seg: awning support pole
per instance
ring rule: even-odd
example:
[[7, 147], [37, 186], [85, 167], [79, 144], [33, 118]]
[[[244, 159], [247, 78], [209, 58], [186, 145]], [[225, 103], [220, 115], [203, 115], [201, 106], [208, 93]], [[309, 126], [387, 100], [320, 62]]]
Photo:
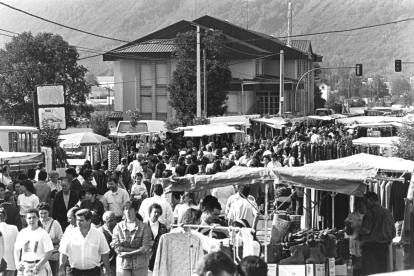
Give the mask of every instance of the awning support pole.
[[268, 194], [269, 184], [267, 183], [265, 183], [265, 211], [264, 209], [265, 216], [265, 220], [264, 224], [265, 230], [265, 246], [264, 259], [267, 264], [268, 241]]

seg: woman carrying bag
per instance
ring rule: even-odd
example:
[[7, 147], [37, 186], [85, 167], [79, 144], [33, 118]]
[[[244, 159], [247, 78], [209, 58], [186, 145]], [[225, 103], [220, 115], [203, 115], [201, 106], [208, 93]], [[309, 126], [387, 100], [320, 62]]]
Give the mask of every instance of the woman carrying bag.
[[49, 263], [52, 270], [53, 276], [58, 275], [59, 265], [59, 254], [58, 250], [60, 241], [63, 235], [62, 229], [59, 223], [55, 220], [50, 217], [51, 207], [48, 203], [41, 202], [37, 208], [39, 210], [40, 220], [42, 224], [42, 228], [48, 233], [52, 241], [54, 249], [50, 258], [49, 259]]

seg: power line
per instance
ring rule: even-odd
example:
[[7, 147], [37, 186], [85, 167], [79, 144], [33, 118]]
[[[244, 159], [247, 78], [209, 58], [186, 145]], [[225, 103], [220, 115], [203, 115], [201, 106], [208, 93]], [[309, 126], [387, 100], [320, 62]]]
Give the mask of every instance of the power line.
[[0, 2], [0, 4], [9, 8], [20, 12], [25, 14], [36, 18], [44, 21], [50, 23], [69, 29], [83, 33], [101, 38], [112, 40], [120, 42], [126, 42], [128, 43], [129, 41], [109, 37], [97, 34], [92, 33], [87, 31], [85, 31], [72, 27], [56, 22], [46, 19], [36, 15], [30, 13], [12, 6], [6, 4], [2, 2]]

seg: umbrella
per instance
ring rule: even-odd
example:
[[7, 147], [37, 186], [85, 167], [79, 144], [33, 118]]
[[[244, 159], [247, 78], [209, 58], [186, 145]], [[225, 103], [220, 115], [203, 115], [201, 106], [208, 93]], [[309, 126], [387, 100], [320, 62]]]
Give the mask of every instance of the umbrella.
[[72, 135], [61, 143], [64, 147], [83, 146], [107, 145], [114, 143], [110, 140], [100, 135], [94, 133], [88, 132], [83, 132], [85, 133], [80, 133], [74, 134]]

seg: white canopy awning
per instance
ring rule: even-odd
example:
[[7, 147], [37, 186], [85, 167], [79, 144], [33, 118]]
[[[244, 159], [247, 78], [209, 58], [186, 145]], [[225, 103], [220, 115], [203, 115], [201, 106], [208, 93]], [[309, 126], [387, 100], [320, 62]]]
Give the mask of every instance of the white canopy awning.
[[352, 141], [353, 145], [362, 145], [381, 146], [392, 146], [393, 142], [394, 141], [398, 141], [398, 137], [397, 136], [393, 136], [391, 137], [363, 137], [353, 140]]
[[[305, 167], [314, 167], [339, 166], [366, 167], [372, 167], [378, 169], [384, 170], [388, 170], [405, 171], [412, 172], [414, 167], [414, 162], [409, 160], [404, 159], [395, 157], [385, 157], [362, 153], [358, 154], [334, 160], [320, 161], [310, 164], [306, 164]], [[377, 139], [376, 137], [372, 139]]]
[[240, 133], [245, 133], [242, 131], [238, 130], [235, 128], [222, 123], [216, 123], [218, 124], [201, 125], [195, 126], [191, 126], [191, 129], [187, 130], [184, 130], [184, 137], [196, 137], [209, 136], [221, 134]]
[[402, 122], [402, 117], [398, 117], [378, 116], [355, 116], [357, 117], [353, 117], [338, 119], [336, 121], [337, 123], [350, 125], [355, 124], [363, 124], [374, 123], [395, 122]]
[[359, 127], [366, 128], [373, 128], [390, 127], [402, 127], [403, 124], [398, 122], [386, 122], [382, 123], [372, 123], [360, 124], [356, 124], [348, 127], [353, 128]]
[[44, 155], [42, 152], [38, 153], [17, 152], [16, 152], [0, 152], [0, 162], [3, 164], [6, 160], [10, 163], [15, 163], [31, 161], [38, 160], [42, 160]]
[[327, 166], [315, 168], [309, 167], [291, 167], [269, 168], [256, 168], [236, 166], [226, 172], [212, 175], [190, 175], [183, 177], [161, 179], [165, 192], [182, 191], [190, 191], [194, 192], [232, 185], [267, 184], [274, 185], [272, 184], [287, 183], [301, 187], [312, 188], [320, 190], [336, 192], [351, 195], [362, 196], [367, 186], [363, 182], [366, 178], [374, 177], [377, 173], [377, 169], [366, 167], [336, 166]]

